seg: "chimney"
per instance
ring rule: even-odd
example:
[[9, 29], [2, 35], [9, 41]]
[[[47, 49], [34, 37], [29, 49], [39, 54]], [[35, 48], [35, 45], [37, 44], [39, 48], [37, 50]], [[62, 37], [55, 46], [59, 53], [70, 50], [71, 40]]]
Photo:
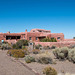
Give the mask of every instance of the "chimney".
[[9, 33], [10, 33], [10, 31], [6, 32]]
[[27, 32], [27, 29], [24, 31]]

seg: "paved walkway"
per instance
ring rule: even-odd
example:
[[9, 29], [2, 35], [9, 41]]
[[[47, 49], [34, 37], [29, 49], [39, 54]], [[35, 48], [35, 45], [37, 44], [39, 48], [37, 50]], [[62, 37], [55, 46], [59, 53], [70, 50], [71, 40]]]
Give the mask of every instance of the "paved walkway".
[[32, 71], [28, 70], [28, 69], [18, 62], [15, 62], [10, 59], [11, 58], [6, 55], [6, 51], [1, 51], [0, 49], [0, 75], [35, 75]]

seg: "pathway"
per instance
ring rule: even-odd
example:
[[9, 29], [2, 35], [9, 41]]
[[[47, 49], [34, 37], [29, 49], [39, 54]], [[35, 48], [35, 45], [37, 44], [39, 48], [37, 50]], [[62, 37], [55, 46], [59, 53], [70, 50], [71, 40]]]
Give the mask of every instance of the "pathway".
[[18, 62], [15, 62], [10, 59], [11, 58], [7, 56], [6, 53], [8, 51], [1, 51], [0, 49], [0, 75], [35, 75], [32, 71], [28, 70], [28, 69]]

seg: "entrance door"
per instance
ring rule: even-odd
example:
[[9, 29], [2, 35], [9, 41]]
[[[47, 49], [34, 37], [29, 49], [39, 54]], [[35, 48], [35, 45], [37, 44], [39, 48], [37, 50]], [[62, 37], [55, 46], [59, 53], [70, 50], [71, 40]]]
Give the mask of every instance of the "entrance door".
[[33, 43], [29, 43], [29, 50], [33, 50]]

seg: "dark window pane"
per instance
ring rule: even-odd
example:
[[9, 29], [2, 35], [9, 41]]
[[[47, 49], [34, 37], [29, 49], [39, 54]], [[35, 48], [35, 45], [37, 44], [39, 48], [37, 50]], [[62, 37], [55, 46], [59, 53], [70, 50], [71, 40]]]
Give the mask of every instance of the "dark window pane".
[[57, 37], [57, 39], [60, 39], [60, 37]]
[[31, 40], [31, 37], [29, 37], [29, 40]]

